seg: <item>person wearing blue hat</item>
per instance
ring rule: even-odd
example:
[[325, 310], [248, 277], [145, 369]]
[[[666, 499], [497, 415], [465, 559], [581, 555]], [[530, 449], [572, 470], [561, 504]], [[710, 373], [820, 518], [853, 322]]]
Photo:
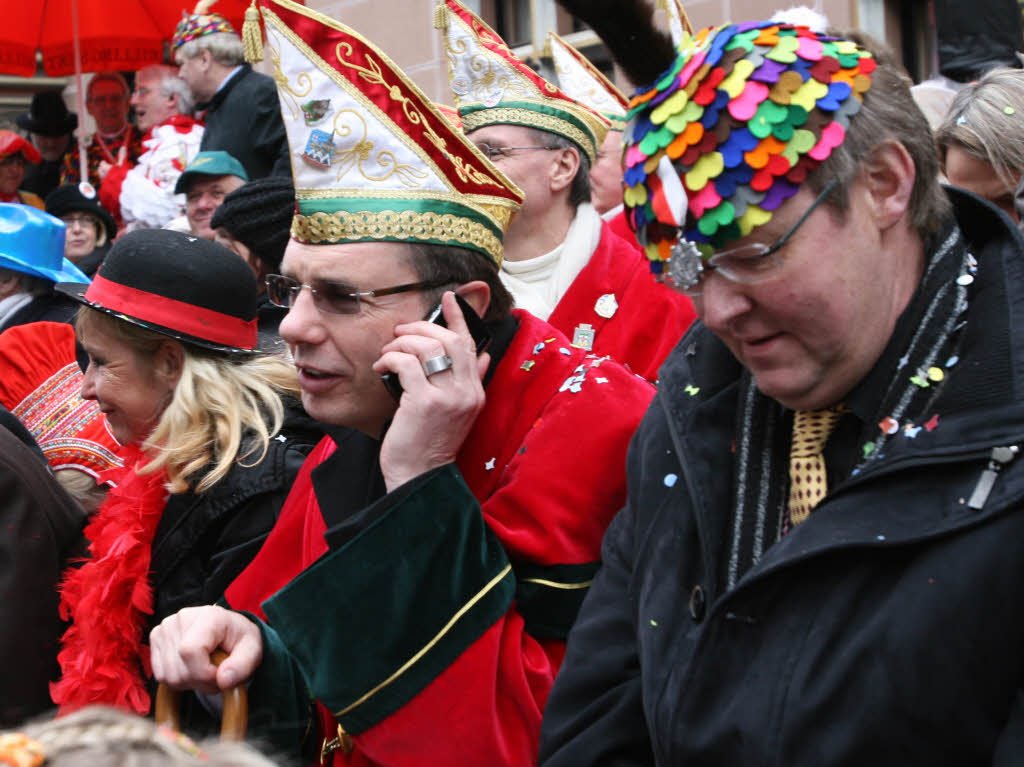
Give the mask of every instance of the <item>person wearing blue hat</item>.
[[186, 198], [185, 213], [192, 235], [213, 241], [215, 234], [210, 224], [214, 212], [226, 195], [240, 187], [250, 179], [246, 170], [236, 158], [224, 151], [203, 151], [198, 153], [179, 178], [175, 187], [175, 194], [184, 193]]
[[56, 282], [88, 283], [90, 279], [64, 256], [66, 225], [59, 219], [34, 207], [18, 204], [0, 203], [0, 282], [0, 332], [14, 326], [39, 321], [71, 322], [76, 310], [76, 303], [52, 290]]

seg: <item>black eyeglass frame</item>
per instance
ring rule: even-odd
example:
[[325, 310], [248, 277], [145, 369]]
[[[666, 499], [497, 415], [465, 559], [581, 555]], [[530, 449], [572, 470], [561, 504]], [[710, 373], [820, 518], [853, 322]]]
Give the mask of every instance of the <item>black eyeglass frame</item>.
[[[278, 274], [268, 274], [265, 279], [268, 298], [275, 306], [288, 309], [292, 308], [297, 297], [303, 288], [308, 288], [313, 298], [314, 305], [319, 311], [330, 314], [347, 315], [358, 314], [361, 310], [361, 297], [377, 297], [419, 290], [427, 290], [452, 285], [452, 280], [435, 280], [410, 283], [366, 291], [361, 291], [355, 286], [348, 283], [323, 280], [317, 280], [315, 285], [301, 283], [293, 278]], [[351, 301], [352, 310], [338, 310], [336, 305], [332, 308], [329, 300], [323, 292], [325, 285], [340, 291], [349, 290], [340, 294]], [[287, 303], [281, 302], [280, 290], [284, 286]]]
[[[687, 263], [670, 264], [670, 273], [674, 278], [675, 287], [688, 296], [699, 296], [705, 272], [717, 270], [725, 277], [731, 281], [750, 284], [764, 278], [742, 279], [735, 276], [728, 267], [721, 265], [720, 260], [748, 250], [749, 254], [746, 260], [763, 264], [767, 260], [776, 265], [781, 265], [781, 259], [774, 255], [783, 248], [815, 210], [824, 202], [839, 183], [839, 178], [834, 178], [829, 181], [811, 204], [792, 226], [771, 245], [767, 246], [761, 243], [751, 243], [741, 247], [718, 252], [706, 259], [701, 257], [696, 247], [682, 238], [682, 232], [679, 240], [674, 248], [673, 259], [680, 258]], [[690, 253], [695, 254], [698, 260], [694, 260]], [[687, 249], [683, 243], [692, 247]]]

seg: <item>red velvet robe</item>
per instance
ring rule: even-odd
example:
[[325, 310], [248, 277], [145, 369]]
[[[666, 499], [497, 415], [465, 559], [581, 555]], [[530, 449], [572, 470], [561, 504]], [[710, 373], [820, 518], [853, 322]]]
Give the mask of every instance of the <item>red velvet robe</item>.
[[[579, 326], [589, 324], [594, 330], [593, 353], [609, 355], [652, 382], [657, 379], [657, 370], [696, 317], [692, 302], [689, 298], [657, 282], [650, 270], [647, 260], [633, 240], [627, 241], [615, 235], [609, 224], [604, 223], [600, 240], [590, 260], [573, 282], [547, 321], [575, 342]], [[617, 307], [610, 317], [602, 316], [613, 303], [602, 296], [613, 296]]]
[[[516, 311], [521, 324], [487, 388], [487, 402], [454, 465], [437, 471], [422, 491], [415, 491], [342, 547], [329, 551], [324, 539], [325, 523], [309, 473], [336, 450], [328, 437], [310, 455], [264, 548], [226, 594], [231, 607], [270, 617], [264, 632], [264, 667], [282, 662], [272, 645], [278, 640], [298, 662], [317, 703], [321, 735], [335, 736], [339, 721], [355, 743], [350, 754], [334, 750], [333, 765], [402, 767], [452, 765], [528, 765], [536, 762], [541, 714], [564, 652], [564, 632], [528, 629], [520, 606], [540, 602], [555, 606], [554, 617], [569, 627], [599, 559], [602, 534], [625, 498], [625, 449], [654, 392], [651, 386], [616, 363], [570, 347], [567, 338], [530, 314]], [[452, 579], [471, 600], [406, 599], [403, 578], [413, 589]], [[433, 641], [391, 658], [386, 650], [422, 626]], [[282, 680], [253, 681], [249, 705], [256, 710], [261, 688], [280, 700], [286, 696]], [[357, 684], [351, 681], [373, 663], [383, 670]], [[368, 627], [340, 641], [332, 640], [365, 620]], [[435, 643], [448, 644], [448, 657], [438, 657]], [[490, 601], [490, 617], [483, 621], [479, 606]], [[430, 484], [441, 483], [443, 494], [430, 496]], [[496, 602], [493, 593], [507, 587], [507, 597]], [[436, 523], [427, 536], [414, 528]], [[484, 535], [467, 533], [475, 525]], [[587, 580], [573, 579], [585, 569]]]

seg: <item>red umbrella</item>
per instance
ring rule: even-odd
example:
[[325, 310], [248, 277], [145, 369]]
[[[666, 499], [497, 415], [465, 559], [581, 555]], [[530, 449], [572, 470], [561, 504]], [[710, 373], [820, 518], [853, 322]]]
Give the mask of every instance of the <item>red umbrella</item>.
[[[74, 12], [77, 4], [78, 38], [81, 54], [81, 69], [86, 72], [113, 69], [130, 72], [163, 60], [165, 41], [169, 41], [184, 11], [193, 12], [194, 0], [38, 0], [22, 0], [20, 9], [6, 16], [0, 31], [0, 73], [30, 77], [36, 72], [36, 51], [42, 51], [44, 73], [52, 77], [68, 76], [75, 72], [74, 35]], [[225, 16], [240, 33], [249, 0], [218, 0], [210, 10]]]

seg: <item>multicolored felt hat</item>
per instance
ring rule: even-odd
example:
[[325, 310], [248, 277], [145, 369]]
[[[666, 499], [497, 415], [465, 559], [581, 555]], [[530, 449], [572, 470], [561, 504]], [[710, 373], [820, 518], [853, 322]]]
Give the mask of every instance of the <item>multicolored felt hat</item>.
[[293, 239], [312, 244], [381, 241], [452, 245], [474, 250], [501, 264], [503, 234], [522, 201], [522, 193], [440, 114], [431, 101], [379, 50], [349, 27], [289, 0], [260, 0], [270, 58], [290, 148], [297, 205], [291, 231]]
[[445, 33], [450, 86], [467, 133], [489, 125], [509, 124], [542, 129], [573, 140], [593, 163], [610, 123], [594, 110], [575, 100], [544, 79], [514, 54], [499, 36], [480, 19], [456, 0], [439, 0], [434, 24]]
[[871, 54], [851, 41], [815, 34], [809, 28], [766, 22], [755, 22], [704, 29], [692, 37], [685, 35], [674, 63], [653, 85], [639, 89], [631, 100], [630, 123], [625, 133], [624, 197], [627, 219], [648, 256], [655, 274], [661, 275], [671, 257], [668, 274], [675, 281], [686, 285], [692, 272], [725, 243], [741, 238], [769, 221], [776, 210], [797, 192], [803, 180], [843, 142], [850, 119], [859, 111], [876, 65]]
[[176, 27], [171, 42], [171, 54], [187, 42], [213, 33], [226, 33], [237, 34], [235, 29], [229, 21], [221, 14], [207, 12], [217, 0], [199, 0], [191, 14], [182, 13], [182, 18]]
[[14, 414], [26, 427], [37, 441], [52, 469], [77, 469], [97, 478], [103, 473], [123, 465], [119, 444], [111, 433], [96, 401], [82, 399], [80, 395], [84, 377], [76, 359], [75, 331], [68, 323], [34, 322], [8, 329], [0, 337], [0, 403]]
[[609, 121], [613, 130], [620, 131], [624, 130], [627, 120], [628, 100], [622, 93], [605, 75], [574, 47], [558, 35], [550, 31], [548, 41], [548, 45], [558, 77], [559, 84], [563, 91], [577, 101], [598, 112]]

